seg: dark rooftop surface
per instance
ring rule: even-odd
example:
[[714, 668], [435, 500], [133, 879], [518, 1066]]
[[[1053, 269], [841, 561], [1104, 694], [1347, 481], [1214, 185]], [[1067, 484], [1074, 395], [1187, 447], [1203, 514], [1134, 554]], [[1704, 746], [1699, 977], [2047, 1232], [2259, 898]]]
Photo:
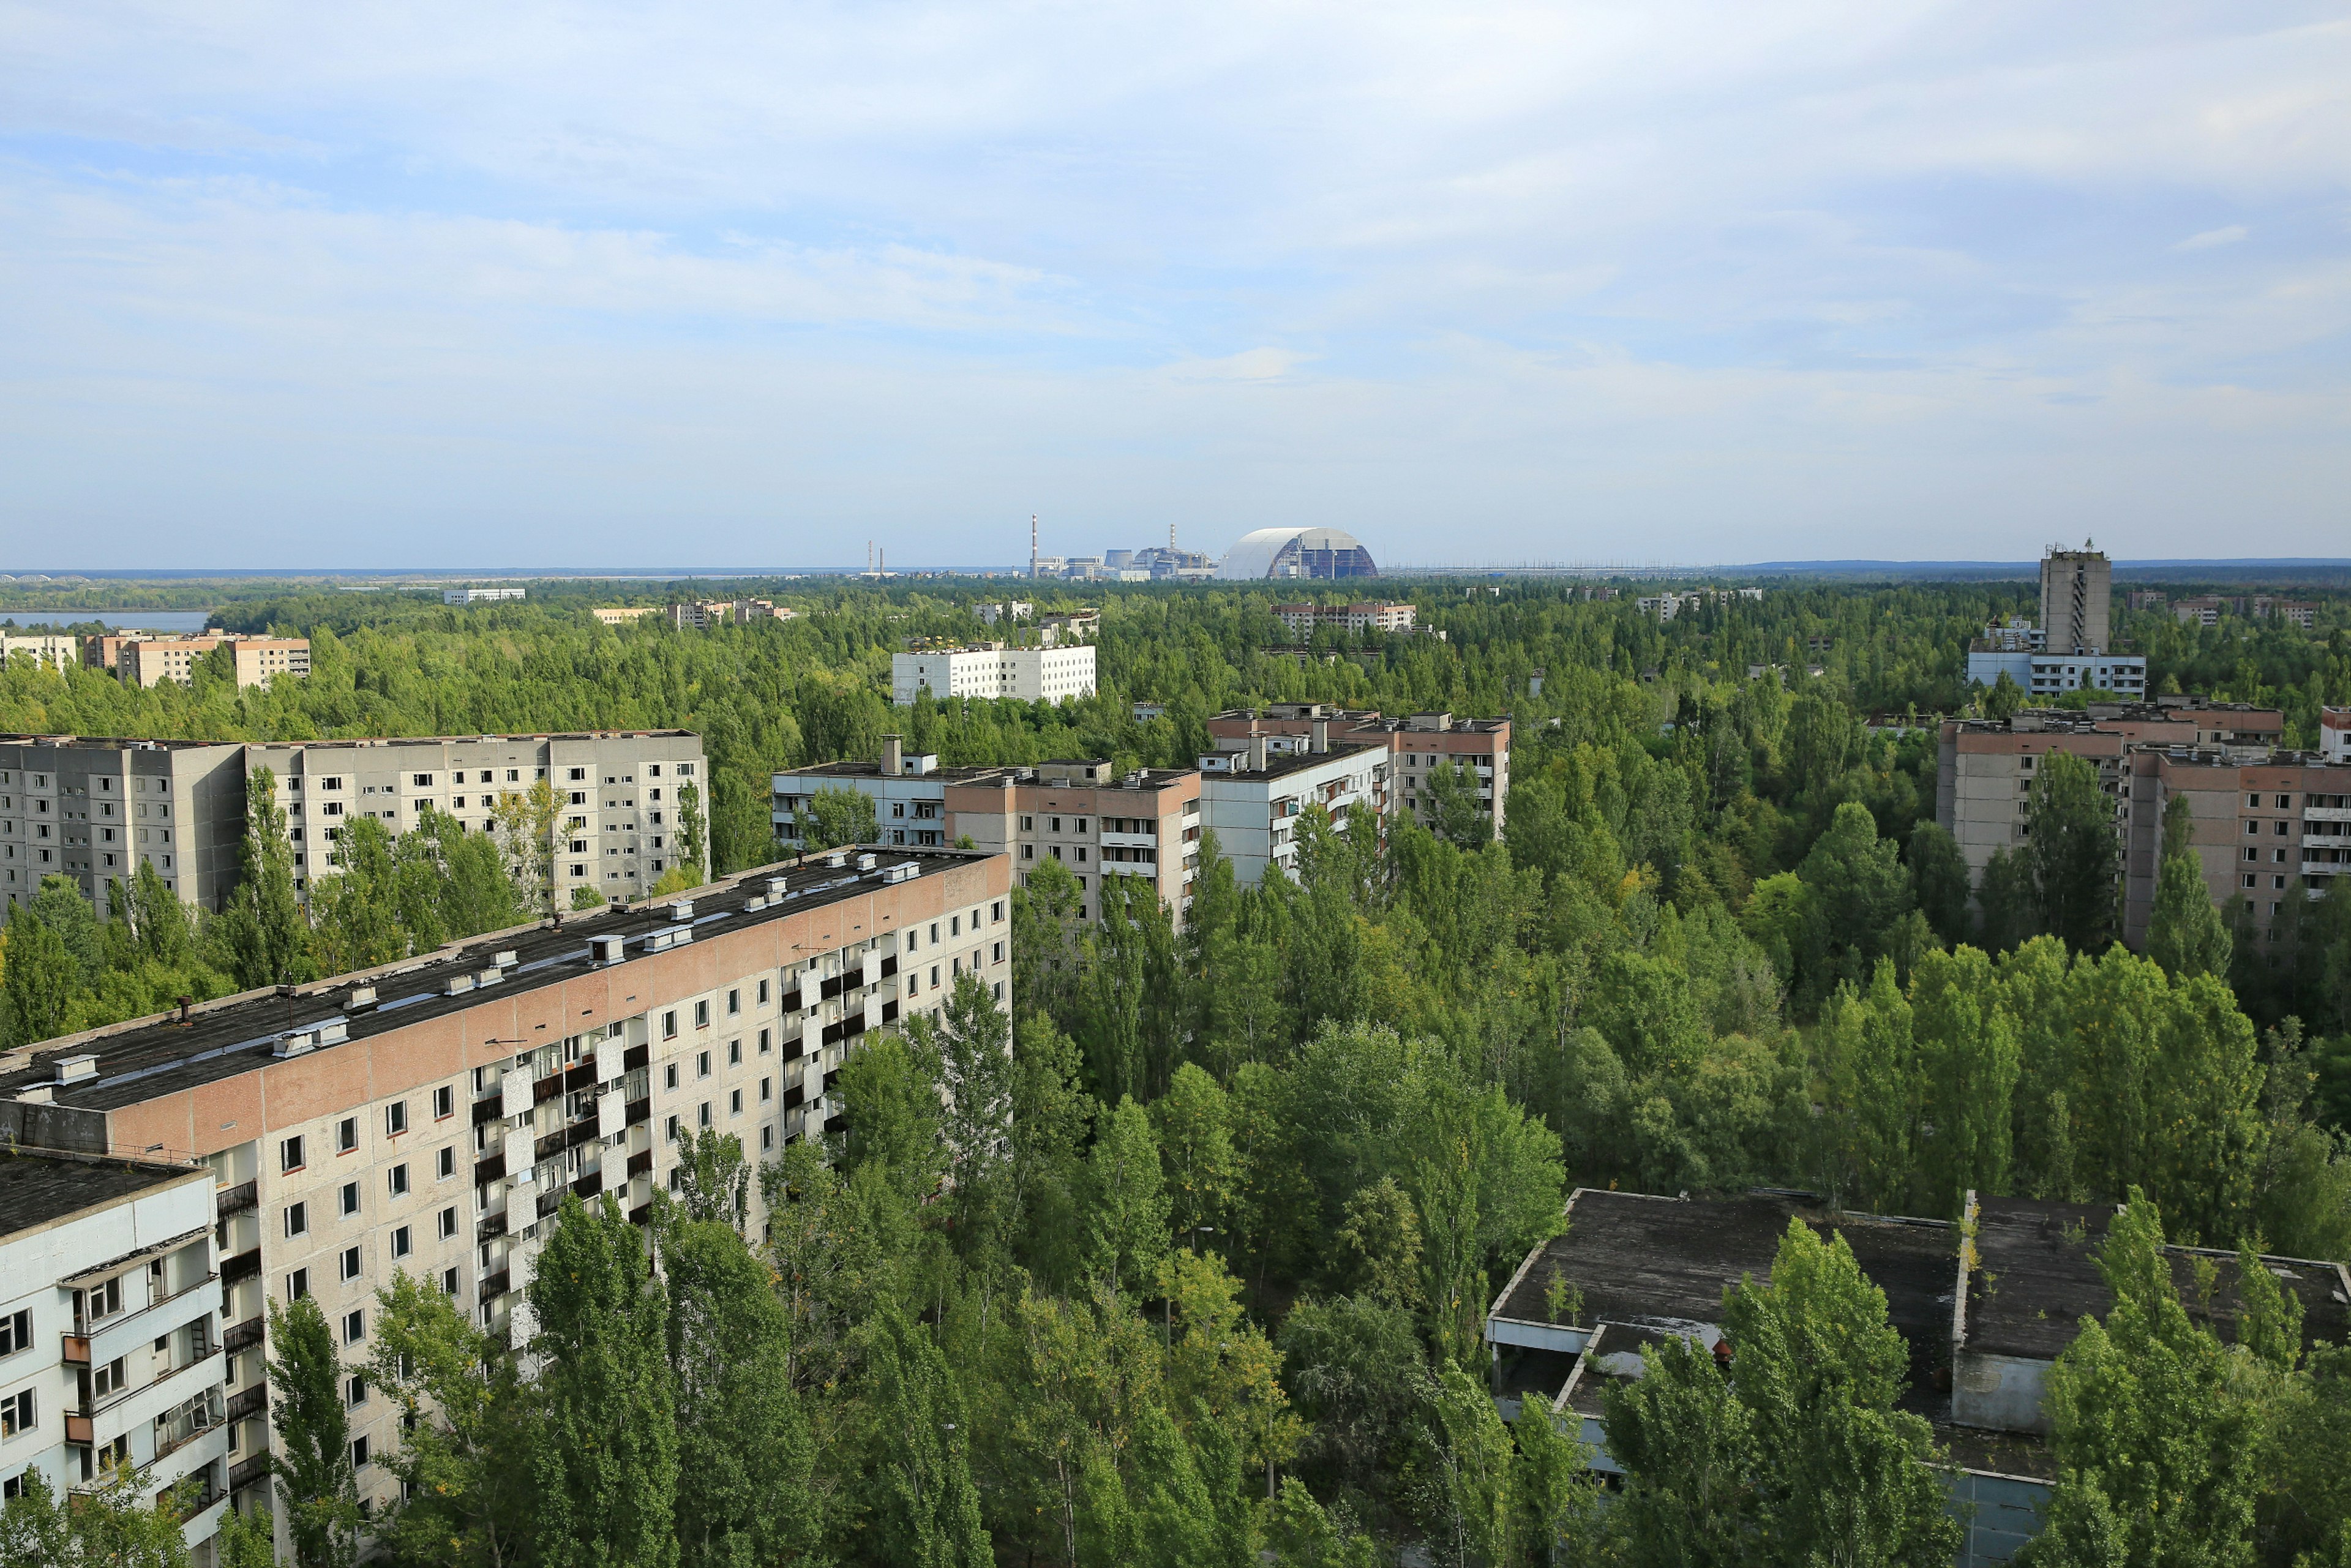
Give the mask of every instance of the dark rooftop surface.
[[0, 1236], [11, 1235], [75, 1213], [202, 1174], [198, 1169], [120, 1159], [84, 1159], [0, 1146]]
[[[462, 1011], [487, 1000], [479, 991], [444, 995], [447, 979], [487, 968], [495, 953], [512, 950], [517, 962], [491, 990], [496, 997], [555, 985], [598, 968], [588, 944], [590, 936], [622, 935], [627, 957], [642, 956], [648, 935], [675, 925], [666, 898], [616, 911], [565, 915], [560, 928], [548, 925], [482, 936], [406, 961], [397, 972], [360, 977], [340, 977], [304, 986], [293, 999], [260, 995], [196, 1013], [185, 1027], [166, 1018], [66, 1046], [35, 1048], [31, 1063], [0, 1075], [0, 1098], [53, 1081], [52, 1058], [93, 1053], [99, 1057], [95, 1075], [54, 1088], [56, 1104], [110, 1111], [244, 1072], [267, 1060], [281, 1033], [345, 1019], [351, 1040], [366, 1040], [416, 1021]], [[872, 871], [859, 871], [854, 850], [839, 869], [825, 864], [825, 856], [747, 872], [730, 884], [694, 891], [692, 924], [698, 932], [719, 921], [738, 929], [882, 889], [881, 872], [908, 862], [924, 874], [988, 859], [985, 852], [893, 847], [864, 851], [876, 858]], [[376, 1004], [346, 1014], [341, 998], [353, 984], [375, 987]], [[772, 877], [788, 884], [783, 897], [757, 911], [746, 910], [750, 900], [766, 898]]]
[[691, 736], [698, 737], [698, 732], [675, 728], [616, 728], [577, 731], [488, 733], [430, 737], [356, 737], [296, 741], [258, 741], [232, 743], [264, 749], [330, 749], [491, 743], [515, 741], [661, 738]]
[[[1260, 769], [1240, 768], [1202, 769], [1204, 779], [1237, 779], [1260, 780], [1274, 779], [1345, 757], [1385, 751], [1384, 746], [1333, 739], [1327, 751], [1269, 754], [1266, 767]], [[1220, 754], [1226, 757], [1242, 758], [1246, 753], [1228, 751]]]
[[[1971, 1352], [2052, 1361], [2070, 1343], [2085, 1316], [2103, 1317], [2114, 1304], [2093, 1255], [2116, 1213], [2113, 1206], [2053, 1204], [2023, 1199], [1981, 1199], [1976, 1236], [1980, 1265], [1970, 1277], [1965, 1348]], [[2351, 1327], [2351, 1306], [2336, 1266], [2273, 1257], [2263, 1260], [2274, 1276], [2301, 1301], [2304, 1343], [2343, 1342]], [[2173, 1277], [2190, 1316], [2211, 1327], [2224, 1342], [2233, 1342], [2241, 1309], [2234, 1254], [2203, 1253], [2216, 1267], [2217, 1281], [2208, 1304], [2196, 1279], [2194, 1250], [2173, 1248]]]
[[54, 735], [0, 734], [0, 745], [37, 746], [47, 748], [82, 747], [121, 749], [155, 749], [167, 750], [205, 748], [225, 749], [244, 747], [247, 742]]

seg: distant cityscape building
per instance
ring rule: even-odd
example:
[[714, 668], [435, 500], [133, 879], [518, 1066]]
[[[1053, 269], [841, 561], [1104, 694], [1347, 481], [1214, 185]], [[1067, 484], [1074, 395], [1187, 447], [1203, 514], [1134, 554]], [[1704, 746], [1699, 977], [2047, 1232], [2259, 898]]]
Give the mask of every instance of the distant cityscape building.
[[924, 689], [939, 698], [956, 697], [1053, 702], [1092, 695], [1096, 689], [1096, 650], [1092, 644], [1022, 648], [989, 643], [900, 653], [893, 655], [893, 702], [901, 706], [912, 704]]
[[37, 1470], [58, 1500], [119, 1474], [140, 1473], [142, 1501], [185, 1482], [195, 1483], [179, 1522], [180, 1537], [205, 1562], [231, 1495], [231, 1406], [258, 1410], [259, 1369], [232, 1396], [225, 1342], [235, 1344], [237, 1327], [225, 1321], [225, 1271], [214, 1258], [215, 1172], [202, 1163], [169, 1164], [97, 1147], [86, 1153], [54, 1152], [22, 1135], [28, 1121], [37, 1125], [58, 1094], [98, 1081], [98, 1054], [57, 1051], [35, 1082], [12, 1084], [7, 1157], [0, 1160], [0, 1495], [13, 1499]]
[[2331, 764], [2351, 763], [2351, 707], [2322, 707], [2319, 714], [2321, 754]]
[[235, 685], [240, 688], [265, 685], [278, 675], [307, 676], [310, 669], [310, 642], [307, 639], [208, 633], [172, 638], [123, 638], [116, 647], [114, 664], [120, 679], [126, 685], [152, 688], [166, 679], [187, 685], [193, 681], [195, 663], [221, 646], [232, 650]]
[[1409, 602], [1360, 601], [1345, 604], [1283, 603], [1273, 606], [1273, 612], [1295, 640], [1309, 641], [1319, 628], [1328, 627], [1356, 634], [1366, 631], [1388, 633], [1410, 632], [1416, 629], [1416, 607]]
[[2003, 673], [2029, 696], [2044, 698], [2081, 690], [2105, 691], [2126, 699], [2142, 698], [2147, 692], [2146, 655], [2117, 652], [2109, 646], [2111, 568], [2105, 553], [2086, 549], [2075, 551], [2051, 549], [2041, 564], [2040, 621], [2037, 627], [2018, 616], [1985, 628], [1984, 635], [1970, 642], [1965, 657], [1969, 682], [1983, 687], [1995, 686]]
[[[681, 729], [441, 737], [251, 743], [244, 747], [244, 777], [266, 767], [274, 774], [294, 853], [296, 887], [307, 901], [311, 882], [341, 869], [335, 843], [346, 821], [360, 815], [377, 817], [392, 836], [418, 826], [428, 807], [472, 831], [496, 832], [497, 799], [508, 793], [526, 795], [542, 779], [550, 785], [558, 809], [550, 840], [557, 905], [566, 907], [574, 890], [586, 886], [607, 897], [641, 898], [681, 859], [679, 791], [695, 786], [706, 824], [712, 794], [699, 736]], [[701, 858], [689, 866], [697, 883], [707, 878], [708, 834], [705, 827]], [[243, 831], [241, 791], [230, 852]]]
[[181, 901], [217, 912], [237, 878], [245, 809], [244, 746], [235, 743], [17, 735], [0, 737], [0, 908], [34, 898], [45, 875], [68, 877], [102, 915], [111, 908], [109, 883], [128, 883], [141, 862], [151, 865]]
[[795, 620], [799, 612], [789, 607], [779, 608], [767, 599], [747, 599], [737, 601], [694, 601], [668, 605], [665, 613], [673, 626], [681, 630], [707, 630], [717, 625], [746, 624], [763, 620]]
[[1291, 527], [1259, 529], [1246, 535], [1233, 546], [1219, 567], [1217, 576], [1227, 580], [1251, 580], [1270, 579], [1337, 580], [1378, 576], [1377, 567], [1368, 550], [1351, 534], [1336, 528]]
[[985, 624], [994, 626], [1004, 621], [1016, 622], [1032, 617], [1035, 608], [1032, 602], [1015, 600], [1008, 601], [978, 604], [976, 608], [976, 612]]
[[519, 586], [468, 587], [444, 590], [442, 595], [445, 605], [461, 605], [507, 601], [521, 601], [527, 597], [527, 589]]
[[80, 640], [69, 635], [0, 635], [0, 664], [21, 656], [61, 670], [78, 666], [82, 664]]
[[1023, 767], [941, 768], [935, 756], [905, 754], [898, 736], [887, 736], [878, 761], [840, 761], [778, 772], [772, 779], [772, 823], [776, 839], [795, 851], [803, 844], [802, 819], [820, 790], [848, 790], [873, 800], [878, 842], [893, 847], [950, 845], [968, 840], [980, 850], [1008, 854], [1020, 884], [1045, 858], [1061, 861], [1075, 878], [1081, 898], [1080, 918], [1098, 918], [1104, 878], [1124, 876], [1146, 879], [1169, 910], [1179, 917], [1188, 906], [1200, 833], [1201, 775], [1195, 769], [1144, 769], [1117, 777], [1106, 760], [1064, 760]]
[[1635, 605], [1641, 614], [1656, 617], [1661, 622], [1675, 620], [1681, 612], [1695, 610], [1707, 603], [1731, 600], [1761, 601], [1764, 591], [1759, 587], [1727, 589], [1708, 589], [1679, 592], [1669, 591], [1636, 599]]
[[626, 607], [597, 607], [591, 610], [592, 616], [602, 624], [612, 626], [632, 623], [646, 617], [662, 615], [665, 612], [662, 606], [630, 606]]

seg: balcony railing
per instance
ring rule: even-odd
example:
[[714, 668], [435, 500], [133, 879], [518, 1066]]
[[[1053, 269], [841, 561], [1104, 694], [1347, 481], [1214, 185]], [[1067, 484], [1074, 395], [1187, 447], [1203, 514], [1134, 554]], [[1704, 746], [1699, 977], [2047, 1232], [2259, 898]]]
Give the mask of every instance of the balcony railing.
[[265, 1322], [264, 1317], [256, 1316], [229, 1327], [223, 1335], [223, 1348], [225, 1353], [235, 1354], [259, 1343], [264, 1335]]
[[257, 1382], [235, 1394], [225, 1404], [225, 1419], [231, 1422], [240, 1421], [263, 1413], [266, 1407], [266, 1385]]
[[224, 1287], [234, 1285], [246, 1279], [257, 1276], [261, 1270], [261, 1249], [257, 1247], [223, 1261], [220, 1270], [220, 1278]]
[[238, 1462], [229, 1472], [229, 1490], [235, 1493], [266, 1479], [271, 1473], [269, 1455], [265, 1452], [253, 1455]]
[[216, 1196], [216, 1217], [223, 1218], [256, 1208], [257, 1202], [257, 1181], [247, 1181], [233, 1186], [221, 1189]]

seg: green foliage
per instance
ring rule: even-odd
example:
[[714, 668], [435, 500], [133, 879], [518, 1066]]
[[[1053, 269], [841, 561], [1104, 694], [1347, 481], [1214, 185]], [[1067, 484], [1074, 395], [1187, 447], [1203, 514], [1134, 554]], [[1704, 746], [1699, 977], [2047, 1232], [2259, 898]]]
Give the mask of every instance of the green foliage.
[[624, 1563], [644, 1568], [674, 1568], [681, 1557], [675, 1521], [680, 1450], [665, 1297], [653, 1280], [642, 1235], [608, 1197], [593, 1210], [568, 1194], [528, 1287], [528, 1303], [538, 1324], [528, 1349], [539, 1362], [538, 1420], [528, 1457], [537, 1494], [532, 1542], [536, 1561], [551, 1568]]
[[278, 1438], [271, 1461], [286, 1531], [298, 1568], [349, 1568], [356, 1558], [360, 1513], [351, 1459], [340, 1363], [331, 1330], [315, 1299], [307, 1296], [287, 1307], [273, 1300], [268, 1305], [268, 1340], [277, 1354], [268, 1361], [272, 1423]]
[[2077, 952], [2096, 952], [2107, 946], [2116, 928], [2120, 863], [2114, 801], [2102, 787], [2095, 766], [2070, 754], [2053, 750], [2042, 758], [2026, 808], [2027, 855], [2036, 893], [2039, 928], [2056, 936]]
[[2210, 895], [2200, 862], [2192, 846], [2192, 809], [2187, 795], [2174, 796], [2165, 813], [2163, 851], [2145, 950], [2175, 980], [2199, 974], [2225, 978], [2230, 972], [2232, 946], [2231, 936]]
[[109, 1470], [92, 1486], [76, 1490], [60, 1501], [37, 1464], [21, 1473], [21, 1491], [0, 1509], [0, 1568], [187, 1568], [191, 1557], [183, 1539], [179, 1514], [193, 1500], [193, 1486], [166, 1489], [150, 1500], [146, 1495], [154, 1484], [149, 1470], [129, 1468]]
[[821, 789], [812, 793], [801, 809], [796, 824], [804, 851], [813, 852], [839, 846], [873, 843], [879, 839], [875, 803], [872, 796], [850, 789]]
[[277, 801], [275, 775], [265, 767], [248, 775], [245, 833], [240, 851], [240, 880], [222, 916], [222, 937], [230, 969], [241, 989], [301, 981], [316, 974], [308, 951], [308, 933], [293, 883], [292, 854], [284, 810]]
[[528, 1450], [533, 1424], [531, 1404], [512, 1360], [501, 1355], [455, 1301], [402, 1270], [376, 1294], [371, 1378], [402, 1410], [404, 1430], [400, 1445], [384, 1458], [403, 1485], [404, 1500], [375, 1529], [378, 1547], [397, 1563], [497, 1568], [523, 1555], [532, 1536], [536, 1495], [528, 1468], [514, 1461]]

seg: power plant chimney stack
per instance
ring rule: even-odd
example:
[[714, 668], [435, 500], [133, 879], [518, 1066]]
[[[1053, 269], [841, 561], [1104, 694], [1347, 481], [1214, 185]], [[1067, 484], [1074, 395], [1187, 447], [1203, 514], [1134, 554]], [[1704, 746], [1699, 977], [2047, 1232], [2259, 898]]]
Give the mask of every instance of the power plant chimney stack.
[[1032, 580], [1039, 576], [1039, 541], [1037, 515], [1032, 514], [1031, 526], [1030, 576]]

